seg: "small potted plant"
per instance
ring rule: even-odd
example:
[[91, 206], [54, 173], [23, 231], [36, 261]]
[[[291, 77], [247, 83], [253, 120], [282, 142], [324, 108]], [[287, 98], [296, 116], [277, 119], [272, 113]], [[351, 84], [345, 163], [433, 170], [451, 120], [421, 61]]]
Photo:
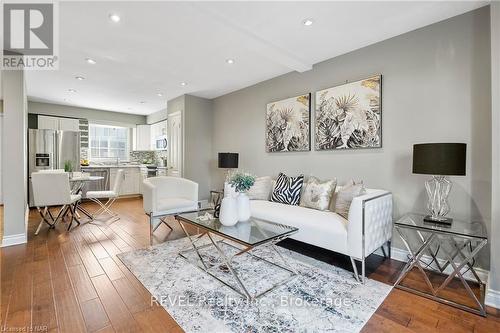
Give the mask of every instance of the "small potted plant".
[[70, 178], [71, 178], [73, 170], [73, 165], [71, 160], [66, 160], [64, 163], [64, 171], [69, 173], [70, 174]]
[[255, 183], [255, 176], [248, 173], [238, 172], [233, 175], [230, 180], [229, 184], [234, 187], [238, 195], [237, 199], [238, 221], [247, 221], [250, 217], [250, 201], [247, 192]]

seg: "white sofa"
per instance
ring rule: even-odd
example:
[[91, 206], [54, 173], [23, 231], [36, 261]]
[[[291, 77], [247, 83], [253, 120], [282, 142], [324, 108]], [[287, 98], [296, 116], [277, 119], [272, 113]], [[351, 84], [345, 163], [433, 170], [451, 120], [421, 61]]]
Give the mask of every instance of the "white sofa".
[[388, 254], [390, 258], [390, 242], [392, 235], [392, 193], [383, 190], [368, 189], [366, 194], [354, 198], [351, 204], [347, 220], [338, 214], [330, 211], [323, 211], [297, 206], [287, 205], [264, 200], [250, 200], [252, 217], [296, 227], [300, 230], [290, 238], [350, 256], [356, 278], [359, 282], [358, 272], [354, 260], [360, 260], [362, 269], [361, 282], [365, 281], [365, 258], [381, 246], [385, 254], [383, 245], [388, 244]]

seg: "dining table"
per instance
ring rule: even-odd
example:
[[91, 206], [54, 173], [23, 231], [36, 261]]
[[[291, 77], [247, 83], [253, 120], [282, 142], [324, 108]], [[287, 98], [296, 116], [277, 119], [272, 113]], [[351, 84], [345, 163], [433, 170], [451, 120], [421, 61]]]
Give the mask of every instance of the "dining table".
[[[102, 176], [89, 176], [81, 174], [76, 176], [70, 177], [71, 188], [72, 194], [81, 194], [83, 199], [85, 199], [86, 185], [90, 182], [94, 182], [99, 181], [105, 178]], [[90, 220], [94, 219], [92, 214], [88, 210], [81, 206], [81, 201], [77, 204], [76, 210], [87, 216]]]

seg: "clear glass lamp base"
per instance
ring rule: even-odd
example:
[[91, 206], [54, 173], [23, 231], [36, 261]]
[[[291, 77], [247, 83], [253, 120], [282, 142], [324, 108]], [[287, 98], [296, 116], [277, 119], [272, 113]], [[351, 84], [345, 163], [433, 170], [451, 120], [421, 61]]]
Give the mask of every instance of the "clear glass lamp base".
[[430, 221], [450, 223], [452, 219], [444, 217], [449, 213], [450, 209], [447, 199], [452, 187], [452, 183], [444, 176], [433, 176], [432, 179], [425, 182], [425, 186], [428, 198], [427, 208], [430, 214], [430, 215], [425, 218]]

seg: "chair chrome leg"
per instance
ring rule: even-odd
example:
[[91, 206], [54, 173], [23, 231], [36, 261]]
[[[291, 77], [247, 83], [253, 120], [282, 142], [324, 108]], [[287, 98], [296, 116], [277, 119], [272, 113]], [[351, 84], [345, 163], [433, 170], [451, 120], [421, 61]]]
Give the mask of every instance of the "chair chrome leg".
[[350, 258], [353, 269], [354, 273], [354, 276], [357, 282], [361, 282], [360, 281], [357, 268], [355, 261], [351, 255]]
[[150, 217], [149, 223], [150, 227], [150, 246], [153, 246], [153, 226], [154, 218], [153, 213], [150, 213], [149, 217]]
[[365, 259], [363, 256], [362, 261], [362, 272], [361, 281], [364, 285], [365, 281], [365, 274], [366, 276], [365, 267]]

